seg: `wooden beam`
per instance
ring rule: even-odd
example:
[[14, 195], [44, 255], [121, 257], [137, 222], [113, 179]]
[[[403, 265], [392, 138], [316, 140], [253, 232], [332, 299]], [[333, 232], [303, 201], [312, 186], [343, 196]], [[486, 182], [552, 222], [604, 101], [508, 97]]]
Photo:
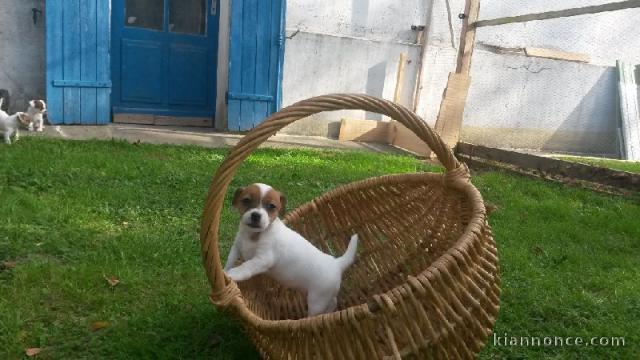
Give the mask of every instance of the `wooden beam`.
[[456, 154], [461, 158], [467, 160], [479, 159], [497, 162], [516, 166], [523, 169], [534, 170], [539, 172], [543, 175], [549, 175], [560, 176], [635, 191], [640, 191], [640, 174], [637, 174], [605, 168], [598, 167], [529, 154], [465, 143], [459, 143], [456, 148]]
[[151, 125], [167, 125], [182, 126], [205, 127], [211, 127], [213, 126], [211, 118], [201, 117], [185, 117], [163, 116], [148, 114], [140, 114], [118, 113], [113, 115], [113, 122], [116, 123], [142, 124]]
[[531, 47], [525, 47], [524, 50], [526, 56], [544, 58], [557, 60], [561, 60], [586, 63], [590, 62], [590, 58], [587, 54], [568, 52], [557, 50], [541, 48]]
[[414, 133], [402, 124], [394, 120], [390, 127], [391, 131], [395, 136], [390, 144], [399, 148], [403, 149], [420, 156], [430, 156], [431, 150], [427, 144]]
[[404, 76], [404, 72], [406, 60], [406, 53], [400, 53], [397, 70], [396, 84], [394, 93], [394, 97], [393, 101], [398, 104], [400, 104], [401, 97], [403, 85]]
[[412, 101], [412, 105], [411, 110], [416, 112], [418, 105], [419, 101], [420, 91], [422, 87], [423, 75], [423, 64], [425, 59], [427, 55], [427, 42], [428, 38], [425, 34], [425, 30], [417, 30], [419, 31], [417, 43], [421, 46], [420, 55], [418, 63], [416, 65], [417, 69], [417, 73], [416, 80], [413, 90]]
[[141, 124], [152, 125], [154, 124], [154, 116], [149, 114], [135, 114], [117, 113], [113, 115], [113, 122], [116, 123]]
[[156, 115], [154, 118], [154, 125], [165, 125], [182, 126], [205, 127], [213, 127], [213, 122], [212, 118], [202, 117], [184, 117], [166, 116], [162, 116]]
[[568, 17], [606, 12], [640, 7], [640, 0], [626, 0], [628, 1], [617, 2], [591, 6], [561, 10], [515, 16], [475, 21], [472, 23], [472, 27], [476, 28], [480, 27], [501, 25], [506, 24], [550, 19]]
[[381, 143], [387, 143], [388, 134], [391, 123], [387, 122], [372, 120], [346, 119], [341, 119], [341, 125], [338, 139], [341, 141], [357, 141]]
[[475, 40], [475, 27], [469, 25], [477, 22], [480, 6], [479, 0], [467, 0], [465, 6], [465, 16], [462, 27], [461, 34], [460, 44], [458, 52], [456, 72], [459, 73], [469, 75], [470, 71], [471, 61]]

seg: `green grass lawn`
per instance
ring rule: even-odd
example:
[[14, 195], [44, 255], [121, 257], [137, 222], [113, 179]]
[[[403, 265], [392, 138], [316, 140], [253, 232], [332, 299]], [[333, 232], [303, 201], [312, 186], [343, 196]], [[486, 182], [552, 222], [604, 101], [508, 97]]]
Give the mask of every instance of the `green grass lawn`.
[[[110, 358], [181, 358], [250, 359], [258, 356], [233, 319], [216, 311], [208, 300], [209, 289], [201, 265], [197, 232], [202, 205], [213, 172], [227, 150], [133, 144], [103, 141], [75, 142], [28, 137], [10, 146], [0, 146], [0, 262], [6, 262], [0, 273], [0, 359], [21, 359], [26, 348], [45, 348], [38, 358], [49, 359]], [[625, 347], [522, 347], [494, 346], [491, 338], [482, 358], [530, 359], [640, 358], [640, 206], [638, 202], [500, 172], [484, 172], [473, 178], [487, 200], [498, 207], [489, 217], [499, 249], [502, 272], [502, 308], [495, 329], [499, 336], [625, 337]], [[285, 191], [292, 207], [312, 198], [337, 185], [381, 174], [422, 170], [426, 167], [410, 157], [349, 152], [298, 150], [260, 150], [247, 160], [233, 181], [233, 187], [257, 181], [269, 183]], [[238, 219], [227, 207], [222, 218], [222, 238], [232, 239]], [[112, 287], [104, 277], [120, 280]], [[226, 255], [230, 241], [221, 244]]]
[[640, 162], [628, 161], [612, 159], [598, 158], [587, 157], [565, 156], [556, 157], [562, 160], [581, 163], [589, 165], [608, 168], [630, 172], [635, 173], [640, 173]]

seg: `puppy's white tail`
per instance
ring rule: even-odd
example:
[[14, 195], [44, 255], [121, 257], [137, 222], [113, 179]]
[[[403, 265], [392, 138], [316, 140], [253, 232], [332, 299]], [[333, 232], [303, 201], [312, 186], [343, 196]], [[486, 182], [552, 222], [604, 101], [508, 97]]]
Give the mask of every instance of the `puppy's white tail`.
[[346, 251], [342, 256], [336, 259], [342, 271], [346, 270], [350, 265], [354, 262], [357, 249], [358, 239], [358, 235], [354, 234], [351, 238]]

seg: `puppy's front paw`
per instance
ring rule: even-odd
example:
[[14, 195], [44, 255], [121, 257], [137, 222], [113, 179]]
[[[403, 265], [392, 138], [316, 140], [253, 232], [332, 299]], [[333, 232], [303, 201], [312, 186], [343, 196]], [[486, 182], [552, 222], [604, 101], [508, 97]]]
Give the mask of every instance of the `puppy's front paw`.
[[227, 276], [234, 281], [238, 282], [246, 279], [246, 275], [245, 274], [244, 275], [242, 270], [236, 267], [226, 271]]

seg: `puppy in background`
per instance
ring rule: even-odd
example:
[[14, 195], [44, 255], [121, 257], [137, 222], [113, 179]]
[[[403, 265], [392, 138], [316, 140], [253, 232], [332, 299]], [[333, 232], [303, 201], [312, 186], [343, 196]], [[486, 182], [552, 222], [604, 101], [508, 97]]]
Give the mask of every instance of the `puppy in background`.
[[29, 100], [29, 106], [27, 112], [29, 116], [32, 120], [32, 122], [29, 127], [29, 131], [33, 131], [35, 126], [35, 131], [42, 132], [44, 128], [44, 121], [43, 116], [46, 111], [46, 103], [42, 100]]
[[[259, 274], [265, 273], [287, 287], [299, 289], [307, 293], [308, 317], [334, 311], [337, 305], [337, 298], [343, 273], [354, 261], [357, 249], [358, 235], [353, 235], [344, 254], [337, 258], [320, 251], [298, 233], [287, 227], [278, 216], [284, 214], [286, 203], [286, 197], [268, 185], [258, 183], [246, 187], [237, 189], [233, 199], [233, 205], [241, 214], [239, 229], [225, 266], [225, 271], [228, 277], [235, 281], [243, 281]], [[241, 257], [245, 260], [241, 265], [234, 267], [235, 263]]]
[[4, 98], [0, 98], [0, 132], [3, 132], [4, 138], [5, 143], [11, 144], [11, 137], [13, 136], [15, 141], [19, 139], [19, 130], [20, 124], [27, 127], [31, 124], [31, 119], [27, 113], [21, 112], [16, 113], [12, 115], [8, 115], [5, 111], [1, 110], [2, 103], [4, 102]]

